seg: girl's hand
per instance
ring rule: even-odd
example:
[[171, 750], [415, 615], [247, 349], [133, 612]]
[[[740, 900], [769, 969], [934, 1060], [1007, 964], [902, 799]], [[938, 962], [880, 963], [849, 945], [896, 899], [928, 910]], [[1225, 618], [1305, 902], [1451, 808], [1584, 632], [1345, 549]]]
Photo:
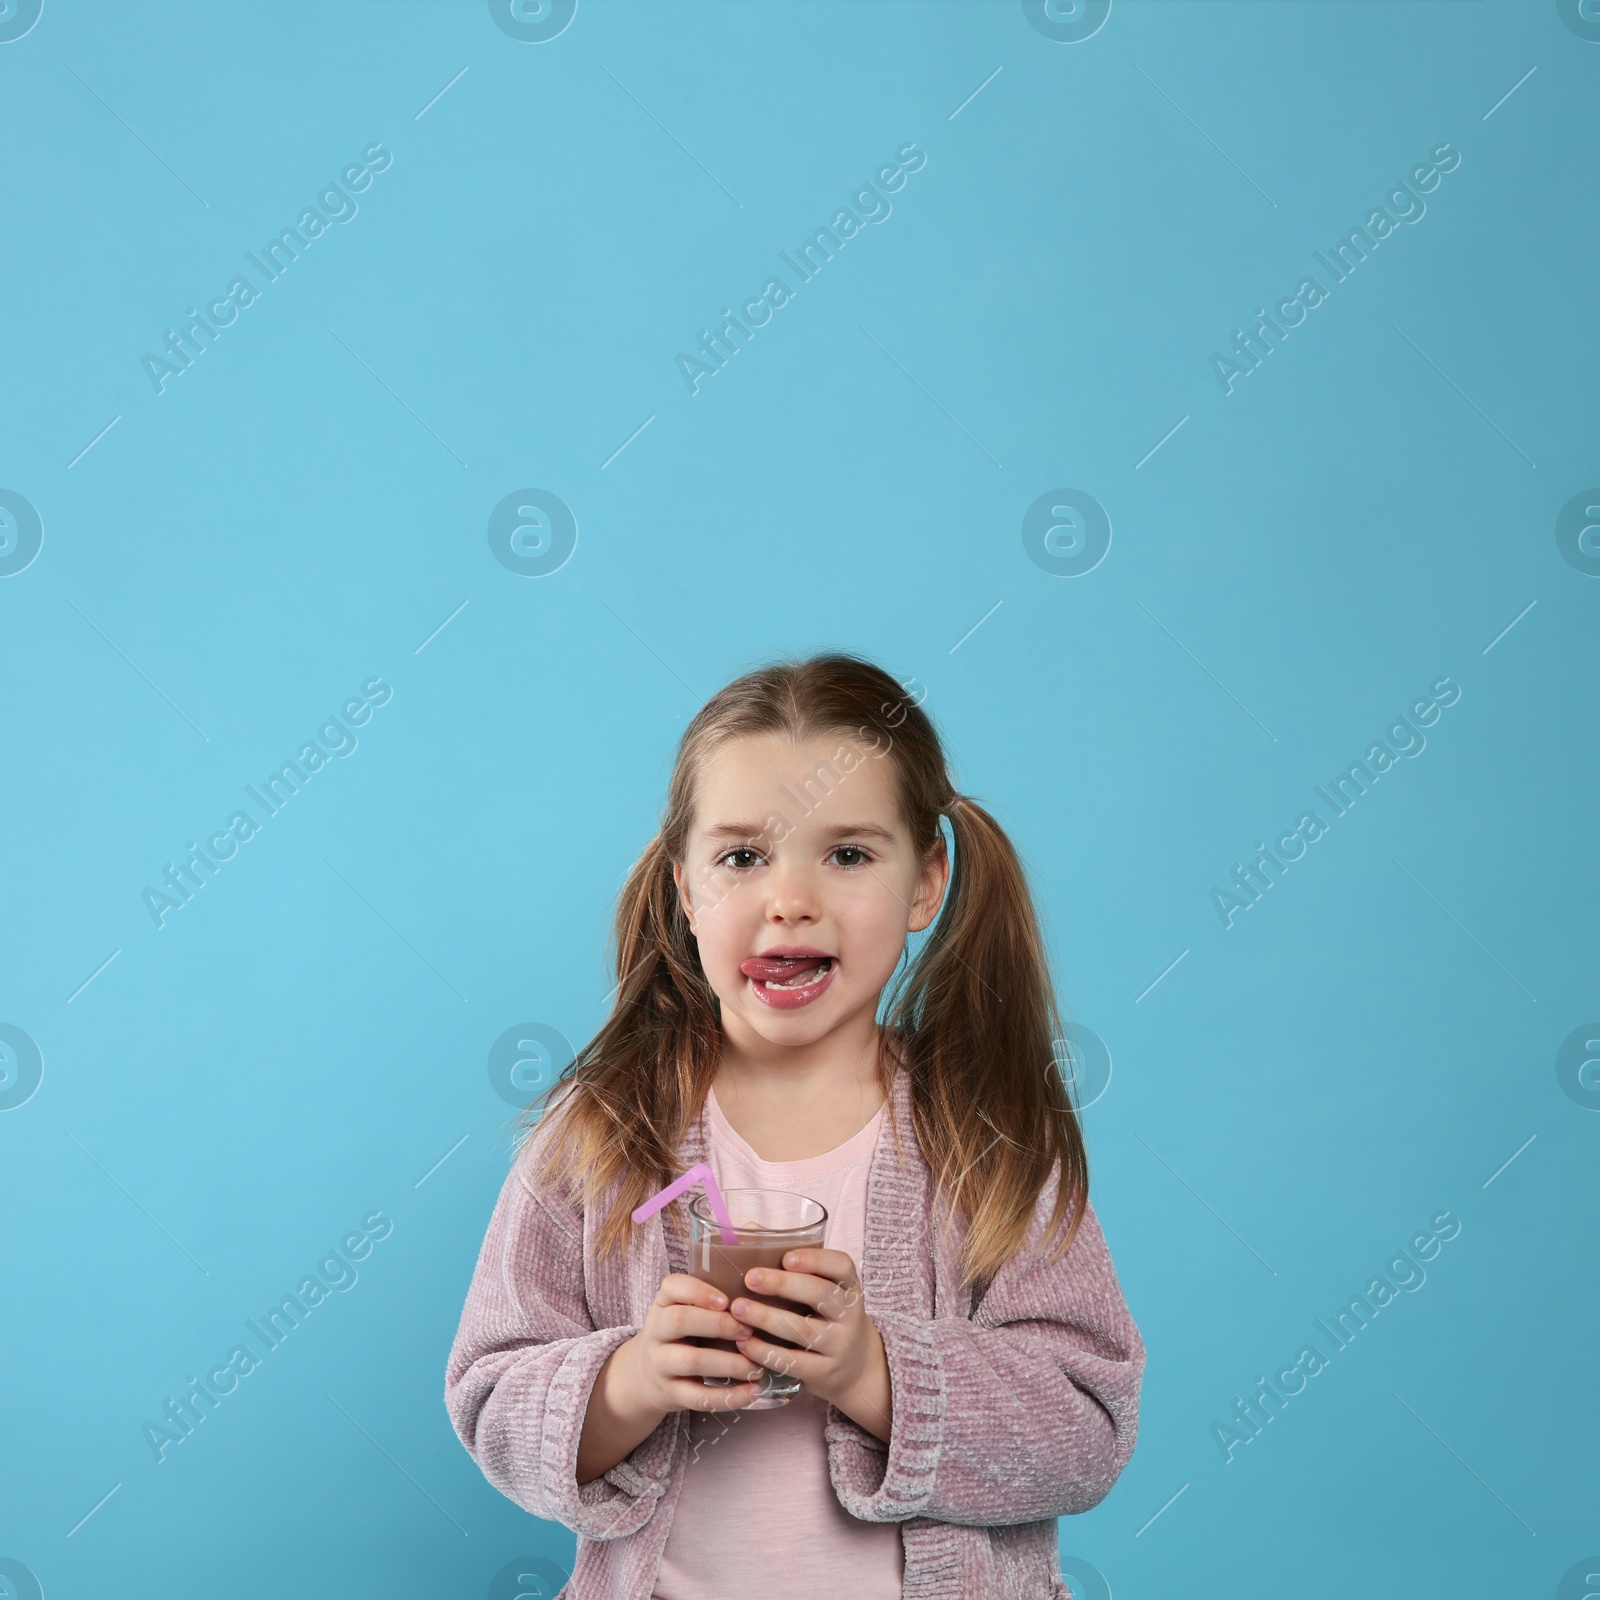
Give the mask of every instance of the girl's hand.
[[[614, 1353], [624, 1357], [621, 1376], [627, 1399], [642, 1412], [717, 1411], [740, 1408], [756, 1397], [760, 1384], [748, 1380], [760, 1371], [749, 1356], [686, 1343], [692, 1337], [735, 1340], [752, 1332], [749, 1325], [728, 1313], [726, 1296], [712, 1286], [688, 1274], [675, 1273], [665, 1277], [640, 1331]], [[708, 1387], [700, 1382], [702, 1375], [740, 1380], [731, 1388]]]
[[604, 1474], [636, 1448], [671, 1411], [731, 1411], [748, 1405], [759, 1393], [759, 1384], [742, 1380], [729, 1387], [705, 1387], [701, 1375], [745, 1380], [758, 1369], [749, 1357], [681, 1342], [689, 1337], [734, 1339], [751, 1329], [726, 1312], [726, 1297], [709, 1285], [686, 1274], [671, 1274], [665, 1278], [640, 1330], [613, 1350], [599, 1369], [588, 1402], [577, 1451], [576, 1481], [581, 1486]]
[[755, 1335], [736, 1339], [739, 1349], [768, 1369], [797, 1376], [810, 1392], [829, 1402], [886, 1443], [891, 1432], [892, 1402], [887, 1359], [879, 1332], [865, 1311], [859, 1275], [850, 1256], [842, 1251], [807, 1247], [788, 1252], [783, 1259], [785, 1270], [750, 1269], [744, 1279], [751, 1291], [813, 1307], [813, 1311], [803, 1316], [744, 1299], [735, 1299], [730, 1312], [760, 1330], [803, 1347], [792, 1351]]

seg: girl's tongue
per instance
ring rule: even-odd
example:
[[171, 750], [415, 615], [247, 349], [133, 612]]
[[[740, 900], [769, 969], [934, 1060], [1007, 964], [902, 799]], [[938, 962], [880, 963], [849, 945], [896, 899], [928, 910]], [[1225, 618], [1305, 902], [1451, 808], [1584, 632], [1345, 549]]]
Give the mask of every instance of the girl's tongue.
[[788, 957], [764, 956], [750, 958], [741, 963], [740, 971], [747, 977], [766, 984], [799, 987], [818, 978], [831, 966], [833, 958], [824, 956]]

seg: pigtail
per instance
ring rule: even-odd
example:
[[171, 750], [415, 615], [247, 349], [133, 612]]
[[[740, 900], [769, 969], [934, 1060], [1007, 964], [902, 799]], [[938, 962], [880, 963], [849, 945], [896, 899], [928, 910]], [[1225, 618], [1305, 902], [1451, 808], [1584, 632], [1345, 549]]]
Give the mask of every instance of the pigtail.
[[[634, 865], [619, 897], [613, 936], [617, 990], [611, 1017], [556, 1081], [524, 1115], [525, 1123], [557, 1118], [552, 1138], [543, 1142], [546, 1181], [572, 1184], [593, 1207], [613, 1184], [617, 1188], [599, 1238], [600, 1254], [628, 1246], [632, 1210], [676, 1176], [676, 1148], [688, 1121], [697, 1113], [716, 1069], [720, 1032], [715, 996], [702, 972], [694, 939], [677, 894], [670, 854], [657, 834]], [[665, 1224], [682, 1226], [675, 1207], [667, 1209]]]
[[1056, 1253], [1064, 1253], [1075, 1236], [1087, 1190], [1087, 1164], [1075, 1108], [1055, 1058], [1054, 1042], [1063, 1035], [1043, 940], [1022, 863], [1006, 834], [990, 813], [970, 799], [953, 793], [944, 809], [954, 838], [954, 860], [943, 912], [894, 999], [890, 1025], [915, 1039], [913, 1105], [919, 1144], [933, 1166], [940, 1194], [967, 1222], [963, 1256], [968, 1281], [982, 1287], [1025, 1242], [1036, 1197], [1055, 1171], [1061, 1175], [1046, 1237], [1056, 1234], [1064, 1216], [1077, 1209]]

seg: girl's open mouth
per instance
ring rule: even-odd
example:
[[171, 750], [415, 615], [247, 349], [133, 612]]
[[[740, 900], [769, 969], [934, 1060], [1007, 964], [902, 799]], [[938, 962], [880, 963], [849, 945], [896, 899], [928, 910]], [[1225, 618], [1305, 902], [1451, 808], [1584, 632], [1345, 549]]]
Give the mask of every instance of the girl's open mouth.
[[833, 956], [813, 955], [752, 957], [741, 964], [741, 969], [756, 996], [770, 1006], [780, 1009], [794, 1009], [810, 1003], [824, 993], [832, 981], [837, 964]]

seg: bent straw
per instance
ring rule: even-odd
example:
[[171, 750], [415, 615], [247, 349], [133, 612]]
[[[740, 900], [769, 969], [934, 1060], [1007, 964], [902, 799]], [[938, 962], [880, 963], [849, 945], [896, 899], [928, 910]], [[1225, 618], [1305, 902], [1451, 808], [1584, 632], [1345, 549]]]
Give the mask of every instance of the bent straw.
[[697, 1181], [702, 1183], [725, 1245], [738, 1245], [739, 1238], [722, 1194], [710, 1166], [703, 1162], [695, 1165], [632, 1212], [631, 1217], [635, 1223], [641, 1223], [662, 1209]]

